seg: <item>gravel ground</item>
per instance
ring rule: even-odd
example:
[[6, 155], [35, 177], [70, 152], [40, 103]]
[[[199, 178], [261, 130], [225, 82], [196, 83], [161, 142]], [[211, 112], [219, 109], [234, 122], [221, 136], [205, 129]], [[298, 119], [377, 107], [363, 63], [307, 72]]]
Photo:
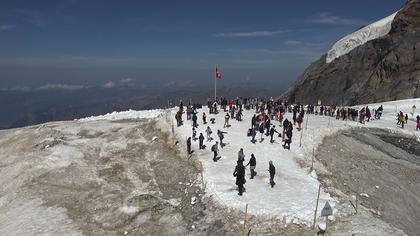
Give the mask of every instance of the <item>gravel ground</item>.
[[[415, 137], [403, 135], [387, 130], [359, 128], [345, 131], [333, 136], [325, 138], [323, 143], [318, 149], [317, 158], [329, 172], [319, 174], [322, 183], [330, 188], [334, 188], [348, 196], [358, 195], [359, 203], [376, 217], [399, 229], [403, 230], [408, 235], [418, 235], [420, 228], [420, 145]], [[391, 231], [385, 234], [392, 235]]]

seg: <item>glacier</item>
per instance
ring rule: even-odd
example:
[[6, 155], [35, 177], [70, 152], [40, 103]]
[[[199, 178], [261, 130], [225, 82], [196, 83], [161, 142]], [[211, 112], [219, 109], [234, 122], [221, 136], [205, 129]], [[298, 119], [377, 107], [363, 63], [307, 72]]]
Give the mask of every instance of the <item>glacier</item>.
[[369, 41], [382, 37], [386, 35], [390, 32], [393, 21], [398, 11], [393, 14], [380, 20], [373, 23], [353, 33], [348, 35], [336, 42], [328, 52], [326, 59], [326, 63], [329, 63], [342, 56], [348, 53], [357, 47], [362, 45]]

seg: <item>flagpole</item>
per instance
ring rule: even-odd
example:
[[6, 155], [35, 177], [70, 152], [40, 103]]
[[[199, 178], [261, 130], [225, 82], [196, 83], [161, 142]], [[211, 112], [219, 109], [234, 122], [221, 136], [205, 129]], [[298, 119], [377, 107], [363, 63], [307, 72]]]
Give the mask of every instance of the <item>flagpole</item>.
[[217, 80], [216, 68], [217, 68], [215, 64], [214, 69], [214, 101], [216, 102], [217, 97], [216, 90], [217, 92], [217, 88], [216, 84]]

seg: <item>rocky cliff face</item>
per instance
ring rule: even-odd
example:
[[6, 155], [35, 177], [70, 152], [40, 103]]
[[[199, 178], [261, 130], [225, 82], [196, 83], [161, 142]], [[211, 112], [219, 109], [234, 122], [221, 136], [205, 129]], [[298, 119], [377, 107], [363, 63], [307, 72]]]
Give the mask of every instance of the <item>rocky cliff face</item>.
[[369, 103], [409, 98], [420, 97], [420, 0], [409, 0], [397, 14], [393, 20], [388, 34], [365, 43], [328, 63], [325, 55], [308, 67], [292, 88], [286, 91], [282, 96], [291, 102], [302, 103], [316, 103], [319, 99], [324, 104], [349, 105]]

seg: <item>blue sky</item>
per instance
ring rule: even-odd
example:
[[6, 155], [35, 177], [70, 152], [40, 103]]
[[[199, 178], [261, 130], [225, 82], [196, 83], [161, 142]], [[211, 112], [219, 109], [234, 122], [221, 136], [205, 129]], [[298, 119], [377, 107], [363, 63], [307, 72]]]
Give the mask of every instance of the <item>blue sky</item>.
[[225, 80], [236, 82], [251, 80], [278, 85], [291, 83], [309, 65], [329, 49], [334, 42], [362, 26], [389, 15], [401, 8], [405, 1], [399, 0], [305, 1], [168, 1], [150, 1], [70, 0], [40, 1], [2, 0], [0, 6], [0, 88], [5, 88], [51, 84], [74, 84], [91, 85], [130, 78], [138, 84], [168, 82], [183, 84], [198, 83], [212, 77], [212, 67], [216, 64], [220, 67]]

